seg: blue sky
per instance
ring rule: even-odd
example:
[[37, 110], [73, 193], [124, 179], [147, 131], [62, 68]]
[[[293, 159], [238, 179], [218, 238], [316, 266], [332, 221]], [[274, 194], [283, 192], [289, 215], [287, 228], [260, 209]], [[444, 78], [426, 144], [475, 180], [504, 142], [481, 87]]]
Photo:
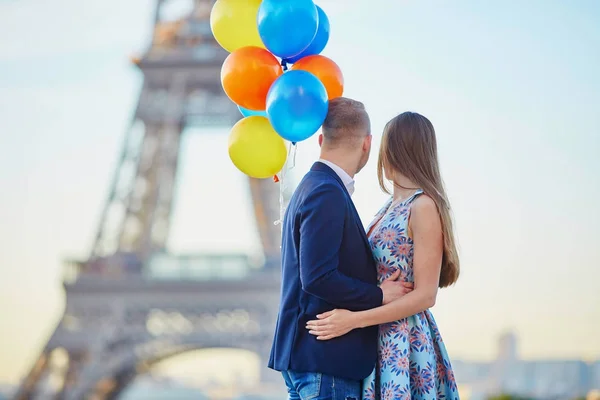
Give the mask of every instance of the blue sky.
[[[600, 330], [597, 283], [600, 278], [600, 214], [598, 210], [600, 161], [600, 3], [594, 1], [514, 0], [499, 2], [455, 1], [362, 1], [322, 0], [317, 2], [330, 16], [332, 36], [325, 53], [339, 64], [346, 78], [346, 95], [363, 101], [371, 114], [376, 146], [384, 123], [396, 114], [409, 109], [426, 115], [436, 127], [443, 172], [454, 209], [464, 273], [456, 287], [442, 291], [434, 311], [450, 352], [454, 357], [484, 359], [494, 356], [495, 337], [505, 329], [517, 330], [524, 357], [565, 357], [600, 358], [600, 342], [593, 339]], [[120, 147], [142, 81], [139, 73], [127, 62], [129, 55], [143, 53], [149, 38], [154, 3], [150, 0], [56, 1], [0, 0], [0, 180], [2, 187], [0, 214], [0, 313], [4, 322], [0, 347], [0, 381], [17, 379], [37, 352], [59, 319], [64, 302], [60, 288], [61, 259], [87, 255]], [[226, 152], [227, 128], [208, 131], [186, 131], [170, 247], [175, 251], [199, 251], [210, 248], [256, 251], [257, 242], [249, 204], [240, 206], [238, 199], [248, 197], [244, 177], [231, 165]], [[358, 175], [355, 201], [366, 224], [385, 199], [375, 183], [375, 151], [369, 166]], [[319, 154], [315, 137], [299, 146], [295, 174], [301, 175]], [[230, 238], [233, 226], [238, 235]]]

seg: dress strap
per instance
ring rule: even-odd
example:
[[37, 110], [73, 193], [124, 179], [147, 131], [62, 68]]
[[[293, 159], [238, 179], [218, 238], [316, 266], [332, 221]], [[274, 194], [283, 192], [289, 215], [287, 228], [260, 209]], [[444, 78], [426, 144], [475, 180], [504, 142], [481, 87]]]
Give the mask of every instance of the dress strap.
[[379, 217], [386, 213], [390, 207], [393, 202], [393, 198], [391, 195], [390, 198], [385, 202], [383, 206], [375, 215], [375, 217]]
[[424, 193], [422, 189], [417, 189], [413, 194], [406, 199], [401, 202], [404, 204], [410, 204], [420, 195]]

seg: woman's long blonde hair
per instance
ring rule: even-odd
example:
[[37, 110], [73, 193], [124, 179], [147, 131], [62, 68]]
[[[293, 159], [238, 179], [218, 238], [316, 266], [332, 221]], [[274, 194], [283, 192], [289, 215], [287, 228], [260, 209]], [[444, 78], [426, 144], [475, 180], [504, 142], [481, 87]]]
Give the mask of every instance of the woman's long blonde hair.
[[387, 193], [391, 194], [385, 183], [384, 169], [397, 172], [405, 176], [420, 187], [435, 203], [441, 218], [444, 245], [439, 287], [448, 287], [457, 281], [460, 269], [458, 253], [456, 247], [449, 202], [444, 187], [439, 168], [436, 139], [434, 127], [427, 118], [419, 114], [411, 112], [405, 112], [395, 117], [386, 124], [381, 143], [377, 168], [379, 183], [382, 190]]

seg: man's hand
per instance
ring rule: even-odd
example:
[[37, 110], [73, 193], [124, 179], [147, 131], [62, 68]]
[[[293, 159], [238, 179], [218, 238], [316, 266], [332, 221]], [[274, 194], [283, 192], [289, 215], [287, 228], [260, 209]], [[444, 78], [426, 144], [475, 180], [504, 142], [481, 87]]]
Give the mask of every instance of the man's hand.
[[413, 283], [409, 282], [401, 282], [395, 281], [399, 278], [401, 271], [397, 270], [380, 285], [380, 287], [383, 293], [383, 305], [387, 304], [395, 300], [412, 291], [414, 287]]

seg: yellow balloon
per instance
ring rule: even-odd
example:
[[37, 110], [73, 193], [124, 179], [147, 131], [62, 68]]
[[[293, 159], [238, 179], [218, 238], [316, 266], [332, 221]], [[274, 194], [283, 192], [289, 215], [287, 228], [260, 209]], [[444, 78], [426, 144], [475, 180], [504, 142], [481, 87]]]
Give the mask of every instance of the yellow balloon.
[[258, 32], [257, 19], [258, 10], [262, 0], [217, 0], [211, 11], [210, 20], [211, 29], [216, 40], [227, 52], [232, 52], [242, 47], [253, 46], [265, 48], [260, 37]]
[[228, 150], [230, 158], [234, 164], [240, 171], [249, 176], [255, 178], [268, 178], [273, 176], [279, 172], [283, 167], [287, 158], [287, 151], [285, 143], [282, 137], [277, 134], [266, 117], [258, 116], [251, 116], [238, 121], [233, 127], [230, 134], [229, 141]]

